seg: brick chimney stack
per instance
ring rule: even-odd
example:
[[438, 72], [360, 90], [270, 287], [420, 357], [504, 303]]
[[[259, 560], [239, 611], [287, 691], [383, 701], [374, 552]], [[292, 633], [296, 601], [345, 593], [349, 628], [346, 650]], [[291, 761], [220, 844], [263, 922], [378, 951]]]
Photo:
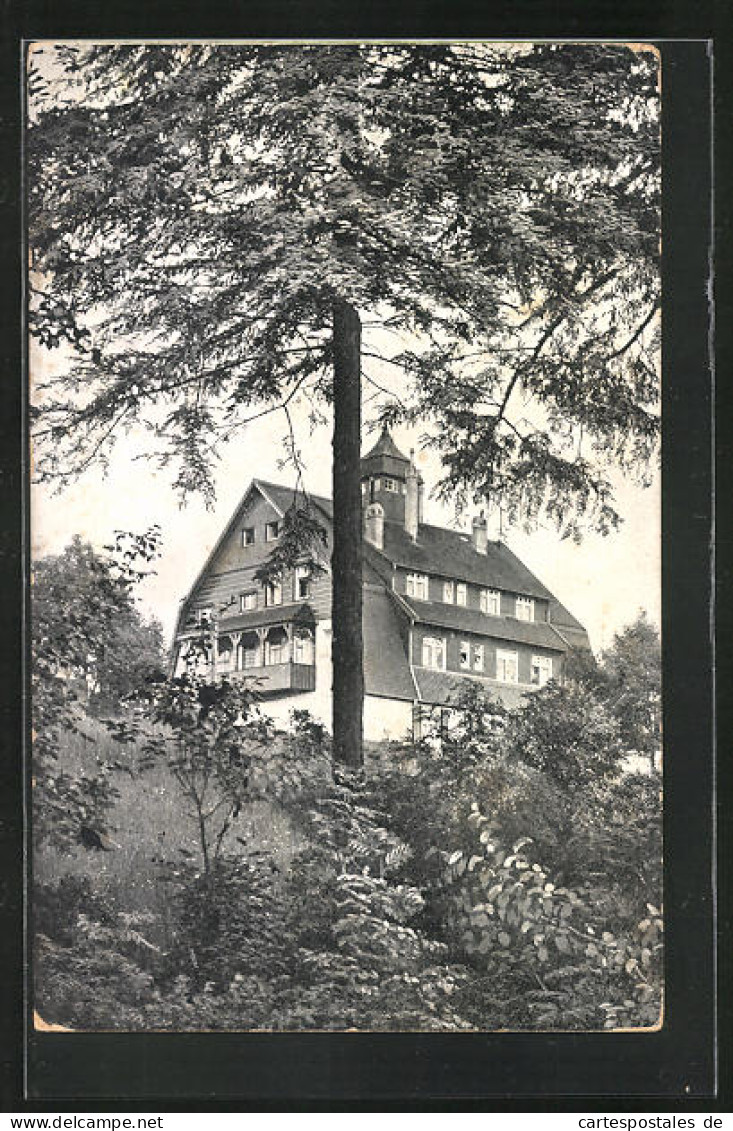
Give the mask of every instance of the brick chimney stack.
[[384, 534], [384, 509], [379, 502], [373, 502], [366, 506], [364, 524], [364, 533], [366, 540], [380, 550], [383, 550]]
[[410, 462], [406, 474], [405, 523], [405, 529], [412, 541], [417, 541], [420, 506], [420, 487], [418, 474], [414, 462], [414, 448], [410, 453]]
[[474, 548], [478, 553], [486, 554], [488, 542], [488, 526], [483, 509], [479, 515], [474, 517], [472, 521], [472, 540]]

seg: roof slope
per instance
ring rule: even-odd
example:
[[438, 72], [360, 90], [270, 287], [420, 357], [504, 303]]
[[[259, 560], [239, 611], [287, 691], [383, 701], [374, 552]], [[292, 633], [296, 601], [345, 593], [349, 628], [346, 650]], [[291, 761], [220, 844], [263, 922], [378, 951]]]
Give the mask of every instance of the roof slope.
[[411, 700], [415, 699], [415, 688], [410, 672], [408, 659], [399, 626], [399, 614], [387, 591], [378, 586], [366, 585], [364, 589], [363, 624], [365, 693], [377, 696]]
[[222, 617], [219, 623], [219, 630], [221, 634], [234, 631], [263, 627], [274, 624], [301, 624], [311, 626], [315, 624], [315, 617], [312, 607], [306, 603], [292, 603], [287, 605], [270, 606], [263, 609], [252, 610], [236, 614], [230, 617]]
[[417, 540], [413, 542], [403, 527], [397, 523], [385, 521], [383, 555], [393, 563], [440, 576], [455, 578], [547, 600], [554, 600], [553, 595], [504, 543], [489, 541], [486, 553], [479, 553], [474, 547], [470, 536], [457, 531], [420, 523]]
[[324, 512], [327, 518], [332, 519], [333, 515], [333, 505], [331, 499], [310, 493], [305, 494], [292, 488], [270, 482], [256, 477], [252, 483], [262, 490], [266, 497], [284, 514], [296, 503], [306, 503], [311, 502]]
[[439, 603], [420, 601], [410, 597], [402, 597], [402, 601], [412, 612], [416, 620], [429, 625], [435, 625], [469, 633], [476, 633], [502, 640], [525, 643], [562, 651], [566, 650], [566, 643], [550, 623], [521, 621], [515, 618], [487, 615], [465, 607]]
[[362, 458], [364, 460], [369, 460], [375, 457], [385, 456], [408, 463], [408, 459], [396, 446], [388, 429], [384, 427], [378, 440], [371, 450], [366, 453]]
[[475, 676], [463, 676], [456, 673], [446, 673], [418, 667], [414, 667], [413, 671], [419, 694], [420, 703], [443, 706], [456, 703], [460, 691], [472, 683], [479, 683], [483, 688], [506, 706], [511, 708], [521, 705], [524, 696], [530, 690], [525, 686], [514, 686]]

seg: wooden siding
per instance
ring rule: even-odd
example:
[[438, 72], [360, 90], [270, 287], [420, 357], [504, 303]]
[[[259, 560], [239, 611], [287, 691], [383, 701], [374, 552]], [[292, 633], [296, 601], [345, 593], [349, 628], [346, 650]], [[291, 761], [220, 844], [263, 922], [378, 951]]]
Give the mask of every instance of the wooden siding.
[[[240, 610], [239, 595], [252, 590], [257, 591], [259, 608], [265, 608], [264, 587], [253, 576], [268, 558], [276, 543], [265, 541], [265, 524], [279, 519], [279, 512], [255, 489], [251, 499], [188, 601], [191, 610], [212, 605], [224, 629], [227, 619], [237, 615]], [[305, 598], [312, 607], [318, 620], [331, 618], [331, 584], [330, 573], [326, 572], [311, 580], [309, 597]], [[305, 600], [295, 595], [294, 571], [287, 571], [282, 581], [282, 606]], [[254, 545], [242, 547], [242, 529], [254, 526], [256, 539]]]

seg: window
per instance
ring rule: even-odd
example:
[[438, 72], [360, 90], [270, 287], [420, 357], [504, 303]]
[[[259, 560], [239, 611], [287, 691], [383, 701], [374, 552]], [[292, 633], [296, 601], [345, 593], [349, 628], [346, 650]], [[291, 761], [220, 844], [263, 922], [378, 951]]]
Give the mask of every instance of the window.
[[255, 543], [255, 527], [249, 527], [242, 530], [242, 546], [244, 547], [252, 545]]
[[394, 479], [389, 477], [385, 477], [384, 482], [384, 489], [389, 492], [394, 493], [399, 493], [399, 486], [398, 482]]
[[470, 643], [467, 641], [460, 641], [459, 658], [459, 664], [462, 669], [470, 669]]
[[294, 584], [295, 598], [299, 600], [307, 598], [310, 593], [310, 573], [307, 566], [297, 566], [295, 570]]
[[194, 621], [197, 626], [207, 626], [211, 625], [213, 618], [213, 606], [206, 606], [195, 609], [194, 614]]
[[497, 680], [507, 683], [518, 683], [518, 656], [516, 652], [497, 650], [496, 661], [496, 676]]
[[408, 574], [406, 580], [406, 595], [421, 600], [428, 600], [428, 575]]
[[445, 641], [440, 638], [424, 637], [422, 644], [422, 666], [438, 670], [445, 670], [446, 665], [445, 662], [446, 654]]
[[473, 671], [483, 671], [484, 667], [484, 645], [481, 644], [473, 646]]
[[260, 643], [256, 634], [252, 633], [243, 636], [241, 646], [242, 664], [243, 668], [252, 668], [260, 666], [261, 660]]
[[280, 531], [280, 522], [278, 521], [267, 522], [265, 526], [265, 538], [266, 542], [274, 541], [279, 537]]
[[287, 662], [289, 658], [289, 648], [287, 638], [282, 630], [271, 630], [265, 642], [265, 664], [269, 666], [281, 664]]
[[451, 581], [445, 581], [443, 584], [443, 601], [446, 603], [454, 603], [454, 583]]
[[538, 686], [542, 686], [552, 679], [553, 675], [552, 666], [552, 657], [548, 656], [533, 655], [531, 662], [531, 684]]
[[302, 631], [295, 635], [293, 642], [293, 661], [298, 664], [312, 665], [314, 662], [314, 643], [312, 633]]
[[361, 482], [361, 492], [362, 496], [366, 496], [368, 489], [368, 482], [364, 480], [364, 481]]
[[265, 605], [269, 607], [282, 604], [282, 586], [280, 581], [274, 581], [265, 585], [264, 591], [265, 595]]
[[240, 594], [239, 600], [240, 612], [252, 610], [258, 608], [257, 595], [257, 591], [250, 591], [245, 593]]
[[496, 616], [500, 615], [501, 607], [501, 595], [499, 591], [492, 589], [482, 589], [480, 595], [480, 607], [482, 613]]
[[516, 618], [523, 621], [534, 621], [534, 603], [533, 599], [524, 597], [517, 596], [516, 601]]
[[459, 582], [456, 586], [456, 603], [460, 606], [467, 606], [467, 587], [465, 583]]

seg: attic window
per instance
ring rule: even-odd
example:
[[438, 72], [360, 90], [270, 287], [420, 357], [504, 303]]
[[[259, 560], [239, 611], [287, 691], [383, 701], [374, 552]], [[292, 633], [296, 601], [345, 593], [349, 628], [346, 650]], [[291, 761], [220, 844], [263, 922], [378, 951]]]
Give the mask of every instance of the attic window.
[[421, 600], [428, 600], [428, 592], [429, 580], [427, 575], [415, 574], [408, 574], [406, 578], [406, 595]]
[[255, 541], [255, 527], [249, 527], [242, 530], [242, 547], [253, 545]]
[[480, 595], [480, 605], [482, 613], [496, 616], [500, 615], [501, 607], [501, 598], [500, 591], [493, 589], [482, 589]]
[[278, 520], [266, 523], [265, 528], [265, 538], [266, 542], [274, 541], [279, 537], [280, 531], [280, 523]]
[[517, 619], [522, 621], [533, 622], [535, 618], [534, 609], [534, 603], [533, 599], [519, 596], [516, 599], [516, 615]]

